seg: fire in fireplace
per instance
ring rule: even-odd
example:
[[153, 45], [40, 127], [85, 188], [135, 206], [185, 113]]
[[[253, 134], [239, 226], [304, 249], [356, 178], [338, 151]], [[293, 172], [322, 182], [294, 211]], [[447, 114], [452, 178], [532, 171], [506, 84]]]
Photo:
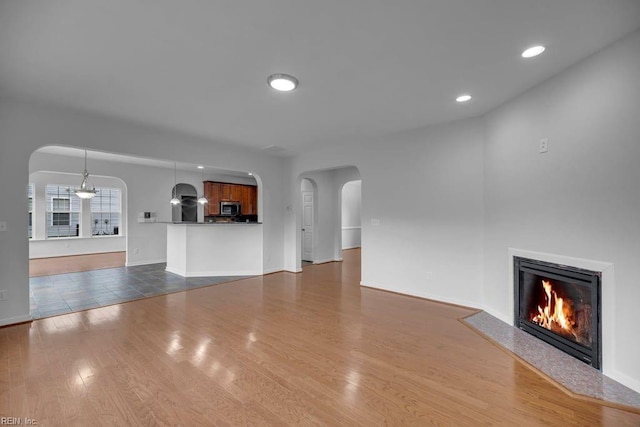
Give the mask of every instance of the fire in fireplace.
[[601, 369], [600, 273], [526, 258], [514, 257], [514, 288], [515, 325], [520, 328], [598, 369]]

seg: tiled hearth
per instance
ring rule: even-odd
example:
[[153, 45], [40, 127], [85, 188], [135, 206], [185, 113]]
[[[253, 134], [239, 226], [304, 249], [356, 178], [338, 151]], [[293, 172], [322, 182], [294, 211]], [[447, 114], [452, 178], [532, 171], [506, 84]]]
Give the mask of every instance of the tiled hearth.
[[604, 375], [599, 371], [531, 335], [484, 312], [479, 312], [461, 320], [466, 324], [500, 346], [511, 352], [572, 393], [609, 402], [618, 405], [629, 406], [640, 410], [640, 394], [617, 382]]

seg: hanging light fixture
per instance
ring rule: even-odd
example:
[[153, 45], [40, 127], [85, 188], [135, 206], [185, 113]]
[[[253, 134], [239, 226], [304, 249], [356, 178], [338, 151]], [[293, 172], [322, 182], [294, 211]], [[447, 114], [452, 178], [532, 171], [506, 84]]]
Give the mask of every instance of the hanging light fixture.
[[80, 188], [76, 189], [74, 192], [79, 198], [84, 199], [92, 199], [97, 194], [95, 187], [90, 183], [89, 178], [89, 174], [87, 170], [87, 151], [85, 148], [85, 157], [84, 164], [83, 179]]
[[[208, 203], [208, 199], [206, 198], [204, 194], [202, 196], [198, 198], [197, 203], [201, 205], [204, 205]], [[203, 188], [203, 192], [204, 190], [204, 167], [198, 166], [199, 169], [201, 169], [202, 174]]]
[[171, 204], [175, 206], [181, 204], [180, 200], [177, 197], [177, 164], [178, 163], [174, 162], [174, 180], [173, 197], [170, 201]]

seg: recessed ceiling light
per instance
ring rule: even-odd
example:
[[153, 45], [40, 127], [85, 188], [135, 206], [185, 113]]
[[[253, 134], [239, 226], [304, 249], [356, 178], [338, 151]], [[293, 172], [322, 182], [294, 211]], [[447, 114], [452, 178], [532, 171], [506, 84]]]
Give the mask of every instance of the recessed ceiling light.
[[529, 58], [534, 57], [539, 55], [545, 51], [546, 47], [541, 45], [537, 45], [529, 48], [523, 51], [521, 55], [524, 58]]
[[198, 165], [197, 168], [200, 169], [204, 169], [204, 166], [200, 165]]
[[466, 102], [472, 99], [471, 95], [465, 94], [458, 96], [456, 99], [457, 102], [461, 103]]
[[288, 92], [294, 90], [298, 84], [298, 80], [294, 77], [290, 75], [286, 74], [274, 74], [268, 77], [268, 83], [270, 87], [276, 90]]
[[249, 177], [250, 176], [253, 176], [253, 173], [252, 172], [248, 172]]

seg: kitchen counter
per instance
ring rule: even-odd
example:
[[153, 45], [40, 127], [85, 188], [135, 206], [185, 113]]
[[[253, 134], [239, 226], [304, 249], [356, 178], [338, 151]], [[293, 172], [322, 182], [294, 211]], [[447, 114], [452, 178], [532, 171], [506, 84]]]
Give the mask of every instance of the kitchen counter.
[[262, 225], [262, 222], [221, 222], [164, 222], [158, 221], [153, 223], [167, 224], [178, 225], [227, 225], [231, 224], [236, 225]]
[[261, 223], [183, 223], [167, 223], [167, 271], [186, 277], [211, 276], [234, 276], [257, 275], [263, 274], [263, 232]]

